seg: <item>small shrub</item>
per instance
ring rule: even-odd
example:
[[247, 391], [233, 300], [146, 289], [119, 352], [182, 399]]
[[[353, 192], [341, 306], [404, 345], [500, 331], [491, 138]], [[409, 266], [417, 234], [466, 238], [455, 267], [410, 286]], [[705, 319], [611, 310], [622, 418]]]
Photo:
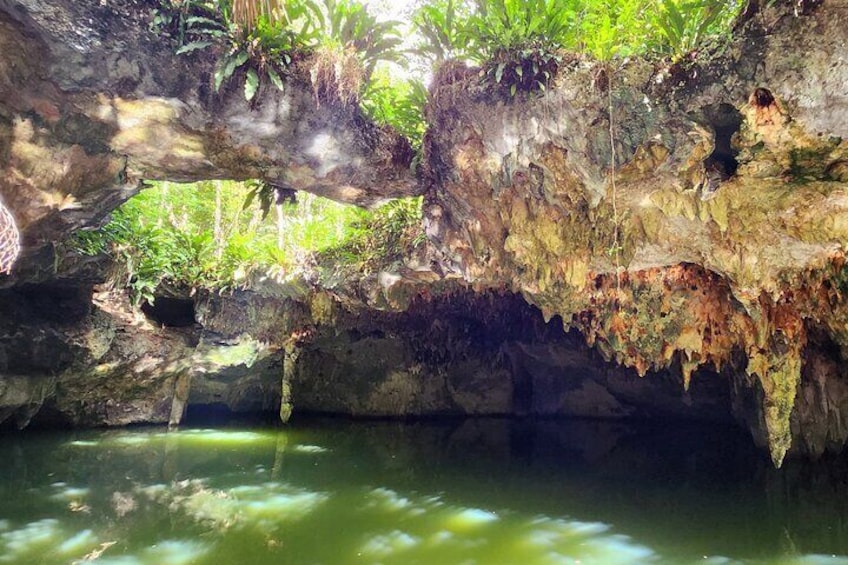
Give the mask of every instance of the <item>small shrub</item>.
[[670, 54], [675, 58], [680, 58], [704, 45], [709, 38], [719, 37], [729, 32], [732, 22], [738, 15], [742, 7], [743, 2], [736, 0], [660, 0], [653, 22], [661, 40], [658, 50]]
[[378, 69], [362, 96], [361, 105], [366, 114], [379, 125], [389, 125], [411, 142], [414, 150], [420, 149], [423, 136], [426, 129], [426, 124], [424, 120], [424, 110], [427, 103], [428, 95], [426, 88], [421, 81], [394, 79], [388, 71], [382, 72]]
[[468, 35], [466, 30], [471, 12], [469, 6], [461, 0], [436, 0], [424, 4], [416, 11], [412, 19], [414, 27], [422, 37], [412, 52], [431, 63], [436, 63], [452, 59], [464, 59], [470, 57], [467, 41]]
[[477, 0], [475, 12], [469, 17], [465, 32], [466, 40], [473, 58], [483, 62], [482, 77], [489, 82], [507, 89], [513, 97], [517, 92], [544, 89], [557, 73], [562, 60], [562, 50], [569, 42], [577, 17], [574, 2], [562, 0]]

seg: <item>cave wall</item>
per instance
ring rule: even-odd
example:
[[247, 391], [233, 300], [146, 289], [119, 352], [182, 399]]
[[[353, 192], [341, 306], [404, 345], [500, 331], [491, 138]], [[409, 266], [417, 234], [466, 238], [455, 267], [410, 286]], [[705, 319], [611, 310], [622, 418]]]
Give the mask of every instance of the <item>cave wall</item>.
[[705, 372], [688, 391], [684, 390], [680, 370], [640, 378], [635, 371], [608, 364], [585, 344], [577, 332], [565, 333], [560, 320], [545, 323], [540, 311], [513, 293], [475, 293], [465, 290], [426, 300], [416, 298], [403, 313], [358, 312], [355, 318], [343, 310], [335, 312], [330, 326], [320, 325], [299, 348], [290, 376], [295, 410], [374, 416], [495, 415], [553, 417], [696, 419], [731, 421], [729, 377]]
[[[186, 413], [196, 416], [279, 413], [286, 420], [295, 412], [370, 417], [478, 416], [571, 417], [669, 422], [697, 420], [726, 424], [734, 421], [750, 432], [756, 444], [767, 450], [769, 438], [762, 406], [762, 388], [744, 371], [745, 357], [741, 354], [719, 371], [713, 366], [684, 371], [685, 358], [675, 358], [666, 369], [649, 370], [642, 377], [637, 370], [609, 362], [600, 348], [588, 346], [580, 331], [565, 330], [561, 318], [545, 321], [542, 312], [519, 295], [504, 291], [477, 292], [456, 283], [431, 296], [423, 291], [416, 280], [364, 292], [380, 304], [395, 304], [396, 308], [379, 309], [302, 284], [264, 282], [247, 291], [159, 297], [170, 306], [152, 318], [154, 309], [133, 309], [124, 294], [95, 285], [28, 285], [0, 291], [0, 426], [38, 425], [109, 426], [139, 423], [180, 423]], [[789, 454], [813, 457], [841, 450], [844, 444], [848, 386], [839, 348], [821, 331], [804, 347], [805, 364], [791, 421], [793, 441]], [[186, 327], [182, 310], [174, 319], [164, 315], [178, 301], [191, 307], [196, 322]]]
[[[839, 352], [838, 364], [848, 352], [844, 283], [848, 214], [844, 169], [848, 152], [844, 48], [846, 15], [842, 1], [823, 2], [804, 6], [776, 3], [738, 25], [734, 40], [724, 51], [704, 51], [676, 62], [647, 62], [636, 59], [607, 64], [575, 57], [543, 93], [511, 96], [507, 89], [481, 86], [475, 73], [448, 68], [434, 79], [428, 111], [429, 130], [425, 139], [426, 227], [450, 271], [476, 286], [505, 286], [521, 293], [548, 317], [560, 316], [567, 327], [579, 330], [607, 359], [646, 374], [680, 364], [686, 384], [697, 368], [735, 366], [759, 406], [754, 417], [778, 466], [793, 443], [795, 410], [808, 410], [811, 392], [805, 372], [810, 331], [825, 334]], [[818, 392], [824, 412], [840, 409]], [[806, 399], [795, 402], [802, 388]]]
[[144, 317], [139, 310], [133, 309], [123, 293], [89, 286], [67, 286], [29, 285], [0, 291], [0, 425], [22, 428], [32, 424], [46, 426], [115, 426], [146, 423], [178, 424], [189, 404], [197, 408], [219, 408], [233, 414], [267, 413], [279, 410], [281, 361], [275, 349], [244, 333], [226, 336], [198, 325], [170, 327]]
[[[55, 289], [67, 266], [53, 245], [79, 226], [92, 226], [150, 179], [258, 178], [365, 206], [393, 196], [426, 193], [425, 228], [437, 254], [427, 284], [399, 285], [388, 293], [367, 276], [354, 291], [269, 290], [259, 302], [197, 301], [200, 332], [163, 327], [144, 337], [166, 362], [156, 376], [131, 337], [136, 327], [103, 303], [76, 321], [7, 318], [4, 393], [22, 423], [28, 419], [20, 399], [50, 397], [63, 389], [96, 401], [54, 410], [81, 423], [127, 422], [182, 414], [192, 382], [209, 382], [203, 403], [228, 395], [216, 378], [227, 370], [185, 368], [185, 358], [234, 346], [246, 356], [231, 362], [238, 366], [256, 362], [251, 351], [271, 342], [267, 371], [282, 369], [285, 383], [279, 393], [284, 413], [299, 384], [305, 406], [327, 402], [344, 412], [373, 400], [386, 414], [451, 412], [475, 404], [481, 412], [557, 413], [570, 411], [637, 412], [642, 386], [677, 413], [716, 375], [708, 396], [729, 398], [730, 410], [780, 466], [786, 453], [840, 450], [846, 441], [844, 369], [848, 348], [844, 242], [848, 239], [848, 118], [847, 65], [843, 56], [848, 17], [842, 0], [771, 2], [745, 14], [726, 49], [701, 51], [676, 61], [627, 60], [604, 65], [575, 55], [543, 93], [518, 94], [480, 83], [477, 71], [448, 63], [435, 76], [426, 115], [429, 126], [419, 178], [412, 176], [408, 147], [396, 134], [368, 123], [356, 107], [318, 100], [310, 82], [308, 58], [295, 65], [284, 93], [264, 87], [253, 104], [244, 102], [237, 80], [218, 95], [209, 87], [212, 55], [163, 56], [174, 48], [169, 38], [149, 32], [153, 0], [0, 0], [0, 196], [22, 229], [23, 253], [10, 276], [0, 276], [9, 304], [31, 285]], [[508, 335], [491, 347], [474, 349], [474, 361], [421, 362], [421, 338], [443, 336], [447, 355], [465, 351], [449, 330], [402, 325], [387, 311], [413, 308], [417, 296], [440, 294], [453, 285], [520, 295], [570, 340], [582, 335], [580, 348]], [[568, 384], [550, 375], [567, 373], [588, 354], [625, 368], [606, 367]], [[126, 375], [151, 375], [136, 392], [150, 399], [136, 418], [123, 400]], [[272, 402], [272, 385], [255, 384], [263, 407]], [[63, 381], [81, 366], [93, 372], [84, 380]], [[374, 382], [353, 378], [373, 366]], [[582, 394], [596, 402], [591, 410], [576, 400]], [[310, 382], [304, 377], [314, 370], [328, 375]], [[460, 329], [468, 321], [445, 314]], [[244, 338], [260, 343], [240, 349]], [[237, 393], [226, 402], [248, 401]]]

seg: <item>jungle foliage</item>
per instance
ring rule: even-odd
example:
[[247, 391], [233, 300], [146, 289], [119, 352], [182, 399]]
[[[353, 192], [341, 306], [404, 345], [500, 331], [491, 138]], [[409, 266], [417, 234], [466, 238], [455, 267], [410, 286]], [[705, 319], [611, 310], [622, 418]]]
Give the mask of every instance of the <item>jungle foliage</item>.
[[[213, 79], [216, 91], [233, 78], [242, 82], [245, 99], [253, 100], [264, 81], [282, 90], [291, 66], [297, 58], [318, 51], [312, 74], [317, 98], [355, 104], [366, 98], [365, 110], [373, 118], [390, 124], [405, 133], [421, 130], [422, 116], [411, 112], [421, 106], [418, 86], [380, 76], [372, 85], [375, 70], [389, 63], [406, 67], [410, 60], [431, 65], [455, 58], [481, 67], [481, 80], [505, 88], [513, 97], [520, 91], [544, 90], [560, 69], [583, 53], [601, 61], [637, 55], [663, 57], [676, 61], [714, 41], [726, 38], [743, 0], [421, 0], [411, 15], [410, 25], [377, 18], [360, 0], [162, 0], [154, 14], [151, 30], [174, 38], [178, 53], [188, 54], [200, 50], [213, 50], [218, 57]], [[387, 112], [386, 99], [404, 107], [397, 112]]]
[[[309, 57], [316, 100], [357, 105], [380, 125], [392, 126], [419, 148], [426, 128], [424, 116], [429, 97], [423, 78], [404, 78], [400, 66], [431, 70], [448, 61], [478, 67], [479, 80], [510, 96], [545, 90], [564, 66], [585, 58], [603, 63], [631, 56], [655, 57], [673, 64], [727, 37], [743, 0], [419, 0], [405, 22], [381, 20], [358, 0], [162, 0], [152, 15], [151, 32], [171, 38], [178, 54], [210, 53], [216, 60], [212, 81], [215, 89], [240, 87], [248, 101], [255, 102], [265, 84], [283, 91], [296, 63]], [[371, 213], [306, 195], [291, 203], [279, 188], [261, 183], [209, 182], [190, 186], [159, 184], [124, 204], [103, 229], [77, 234], [72, 245], [84, 254], [109, 253], [121, 267], [123, 280], [137, 301], [150, 299], [155, 288], [165, 284], [226, 288], [247, 283], [253, 271], [282, 275], [313, 267], [325, 259], [366, 273], [422, 244], [421, 199], [399, 200]]]
[[192, 184], [156, 183], [118, 208], [104, 228], [76, 233], [68, 244], [74, 251], [87, 255], [109, 254], [116, 266], [115, 282], [128, 288], [135, 304], [153, 300], [154, 291], [162, 286], [224, 290], [249, 284], [255, 274], [284, 278], [302, 273], [314, 276], [321, 263], [331, 256], [333, 262], [358, 271], [367, 271], [394, 259], [400, 253], [407, 253], [423, 242], [420, 198], [400, 199], [371, 211], [302, 193], [296, 201], [273, 206], [275, 212], [266, 216], [258, 206], [245, 206], [246, 197], [253, 189], [244, 183], [217, 181]]
[[584, 54], [603, 62], [618, 57], [640, 56], [665, 57], [675, 61], [698, 49], [727, 37], [732, 24], [744, 3], [739, 0], [433, 0], [420, 7], [412, 20], [421, 39], [414, 52], [435, 62], [453, 58], [482, 66], [481, 77], [487, 82], [507, 87], [513, 96], [518, 91], [543, 90], [563, 64]]

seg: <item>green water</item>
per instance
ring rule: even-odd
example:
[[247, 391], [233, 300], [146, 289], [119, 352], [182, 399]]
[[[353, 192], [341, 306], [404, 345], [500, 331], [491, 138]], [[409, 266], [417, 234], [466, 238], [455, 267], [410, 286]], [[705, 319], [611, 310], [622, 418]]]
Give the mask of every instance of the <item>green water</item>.
[[96, 564], [415, 564], [439, 564], [848, 563], [848, 465], [839, 460], [810, 465], [790, 464], [782, 472], [771, 469], [744, 437], [724, 429], [670, 425], [645, 429], [591, 422], [528, 422], [497, 420], [402, 423], [307, 420], [287, 428], [235, 427], [188, 429], [175, 432], [151, 428], [113, 431], [8, 433], [0, 436], [0, 563], [71, 563], [97, 557]]

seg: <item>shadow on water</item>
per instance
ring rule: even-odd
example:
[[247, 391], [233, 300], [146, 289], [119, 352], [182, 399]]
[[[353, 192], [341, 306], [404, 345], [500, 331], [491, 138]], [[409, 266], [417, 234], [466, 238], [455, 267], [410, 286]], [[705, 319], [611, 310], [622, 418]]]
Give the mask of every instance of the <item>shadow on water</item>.
[[791, 462], [777, 472], [737, 429], [711, 425], [641, 425], [588, 421], [490, 419], [405, 422], [297, 419], [287, 428], [244, 426], [184, 429], [176, 433], [153, 429], [0, 435], [0, 563], [63, 563], [99, 555], [98, 563], [576, 563], [848, 563], [848, 514], [848, 461], [843, 457], [814, 463]]

